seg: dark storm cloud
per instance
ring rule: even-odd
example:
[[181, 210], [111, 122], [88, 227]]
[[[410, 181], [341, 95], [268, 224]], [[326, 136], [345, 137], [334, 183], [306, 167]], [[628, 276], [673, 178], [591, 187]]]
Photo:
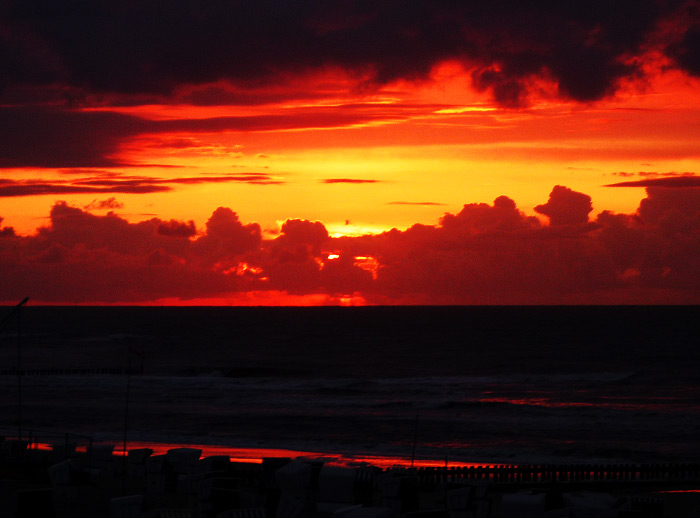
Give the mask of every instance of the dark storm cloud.
[[[592, 0], [585, 2], [495, 0], [488, 2], [458, 2], [451, 0], [403, 2], [397, 0], [324, 2], [320, 0], [261, 1], [145, 2], [16, 0], [3, 3], [1, 51], [5, 64], [0, 86], [61, 84], [91, 92], [113, 92], [132, 95], [169, 95], [178, 85], [213, 83], [223, 79], [251, 86], [283, 73], [298, 73], [334, 64], [380, 83], [399, 78], [422, 78], [438, 60], [458, 59], [473, 67], [477, 87], [492, 90], [496, 99], [505, 104], [521, 103], [525, 90], [524, 81], [532, 75], [546, 74], [558, 81], [562, 95], [581, 101], [595, 100], [613, 91], [617, 80], [636, 71], [633, 65], [622, 63], [622, 58], [636, 54], [659, 20], [687, 3], [680, 0]], [[679, 66], [697, 71], [697, 31], [691, 30], [675, 52]]]
[[700, 76], [700, 23], [690, 28], [685, 34], [682, 40], [676, 44], [671, 46], [669, 50], [671, 55], [676, 61], [679, 66], [695, 76]]
[[106, 112], [79, 113], [65, 110], [23, 107], [19, 108], [5, 107], [0, 109], [0, 167], [105, 167], [123, 165], [118, 159], [108, 157], [114, 151], [122, 138], [134, 135], [143, 130], [142, 121], [134, 117]]
[[376, 113], [325, 112], [309, 110], [286, 115], [271, 115], [236, 117], [217, 117], [201, 119], [149, 120], [135, 116], [106, 111], [80, 111], [51, 107], [0, 107], [0, 168], [30, 167], [76, 168], [127, 166], [144, 164], [130, 164], [115, 156], [122, 141], [142, 134], [166, 134], [172, 132], [201, 133], [227, 131], [263, 131], [279, 129], [332, 127], [362, 123], [382, 117]]

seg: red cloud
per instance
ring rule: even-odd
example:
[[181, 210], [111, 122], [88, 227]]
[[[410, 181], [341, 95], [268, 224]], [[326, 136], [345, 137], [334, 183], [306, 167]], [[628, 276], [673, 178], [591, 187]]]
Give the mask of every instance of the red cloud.
[[320, 221], [312, 222], [304, 220], [290, 219], [283, 223], [281, 230], [282, 234], [278, 239], [278, 242], [287, 243], [294, 245], [310, 245], [314, 250], [318, 250], [322, 244], [328, 240], [328, 233], [324, 225]]
[[169, 221], [160, 223], [157, 229], [158, 234], [170, 237], [179, 237], [188, 238], [196, 235], [196, 229], [193, 221], [191, 220], [187, 223], [175, 220], [171, 220]]
[[202, 261], [206, 264], [215, 264], [220, 263], [221, 266], [234, 262], [235, 258], [246, 252], [257, 250], [261, 243], [261, 230], [259, 225], [255, 223], [245, 225], [240, 222], [236, 213], [229, 208], [219, 207], [214, 212], [206, 224], [206, 232], [194, 242], [192, 252], [195, 258]]
[[576, 225], [588, 223], [588, 214], [593, 210], [591, 202], [591, 198], [587, 195], [573, 191], [569, 188], [558, 185], [554, 187], [546, 204], [537, 206], [533, 209], [539, 213], [548, 216], [552, 225]]
[[518, 210], [514, 201], [504, 195], [494, 199], [493, 207], [486, 204], [475, 204], [465, 205], [458, 215], [445, 214], [441, 220], [442, 227], [452, 234], [458, 235], [467, 234], [479, 234], [495, 232], [503, 232], [519, 230], [538, 224], [536, 218], [527, 218]]
[[[13, 237], [16, 235], [13, 227], [3, 227], [1, 228], [0, 229], [0, 238], [5, 237]], [[1, 224], [4, 218], [0, 217], [0, 224]]]
[[150, 220], [132, 224], [112, 213], [99, 217], [59, 201], [51, 211], [51, 223], [32, 236], [18, 236], [5, 226], [0, 233], [0, 283], [7, 301], [28, 296], [45, 302], [130, 302], [168, 300], [246, 300], [267, 294], [315, 297], [319, 300], [363, 299], [371, 303], [471, 304], [652, 303], [700, 303], [700, 190], [649, 188], [636, 214], [616, 214], [604, 211], [589, 223], [590, 197], [558, 185], [539, 210], [551, 218], [548, 226], [520, 211], [512, 199], [502, 196], [490, 204], [467, 204], [458, 214], [445, 214], [437, 225], [415, 225], [404, 231], [395, 230], [372, 236], [330, 238], [323, 223], [294, 219], [286, 220], [277, 239], [263, 240], [258, 223], [243, 223], [232, 209], [218, 207], [196, 239], [193, 222]]

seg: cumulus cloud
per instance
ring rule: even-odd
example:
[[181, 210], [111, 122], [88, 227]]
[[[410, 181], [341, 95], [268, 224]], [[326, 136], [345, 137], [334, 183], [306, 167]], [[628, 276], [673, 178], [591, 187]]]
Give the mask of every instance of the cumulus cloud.
[[641, 201], [638, 211], [638, 215], [646, 222], [654, 224], [658, 224], [665, 218], [671, 217], [675, 215], [684, 219], [693, 226], [700, 221], [700, 189], [671, 189], [651, 187], [647, 189], [647, 197]]
[[162, 236], [187, 238], [192, 237], [197, 234], [194, 222], [191, 220], [187, 222], [172, 220], [160, 222], [157, 228], [158, 235], [164, 235]]
[[286, 289], [293, 293], [297, 294], [320, 289], [320, 275], [321, 265], [320, 258], [322, 246], [328, 241], [329, 235], [322, 222], [297, 219], [289, 219], [282, 224], [280, 235], [271, 242], [268, 248], [261, 253], [261, 261], [264, 266], [264, 270], [270, 274], [271, 286], [280, 289]]
[[6, 226], [0, 230], [0, 284], [8, 301], [27, 296], [45, 302], [125, 302], [171, 300], [249, 300], [258, 295], [264, 300], [289, 295], [285, 300], [359, 300], [383, 304], [409, 303], [432, 304], [700, 303], [700, 189], [647, 188], [647, 195], [633, 215], [603, 211], [589, 221], [592, 200], [586, 195], [557, 185], [539, 210], [550, 218], [549, 225], [521, 211], [514, 200], [502, 195], [490, 203], [467, 204], [456, 214], [447, 213], [434, 225], [417, 224], [403, 231], [396, 229], [376, 235], [331, 238], [322, 222], [297, 219], [284, 221], [275, 239], [263, 239], [258, 223], [244, 223], [231, 208], [218, 207], [199, 233], [191, 221], [151, 219], [133, 224], [113, 213], [94, 215], [60, 201], [51, 209], [50, 222], [33, 236], [19, 236]]
[[316, 221], [312, 222], [307, 220], [289, 219], [284, 222], [281, 228], [281, 235], [276, 242], [291, 246], [302, 245], [310, 246], [313, 250], [318, 251], [323, 243], [328, 240], [328, 233], [323, 223]]
[[263, 249], [259, 259], [263, 270], [269, 274], [269, 288], [282, 290], [294, 294], [324, 293], [331, 296], [350, 294], [370, 288], [372, 283], [372, 273], [356, 264], [355, 256], [350, 253], [335, 254], [327, 251], [333, 247], [326, 228], [321, 222], [296, 219], [289, 219], [283, 223], [280, 235]]
[[230, 260], [247, 249], [259, 246], [256, 224], [244, 226], [229, 209], [220, 209], [213, 214], [205, 232], [196, 242], [184, 238], [193, 230], [192, 222], [163, 221], [156, 218], [138, 223], [130, 223], [111, 212], [103, 216], [93, 215], [60, 201], [51, 209], [50, 224], [39, 229], [36, 235], [1, 241], [0, 248], [0, 282], [6, 289], [8, 300], [29, 292], [38, 300], [50, 302], [133, 302], [172, 297], [192, 298], [223, 295], [227, 293], [241, 291], [246, 279], [212, 266], [212, 259]]
[[235, 257], [247, 251], [252, 251], [258, 249], [262, 240], [260, 227], [256, 222], [246, 225], [240, 222], [238, 215], [229, 208], [219, 207], [213, 213], [207, 222], [204, 234], [194, 242], [194, 253], [207, 263], [212, 264], [220, 263], [225, 264], [232, 263]]
[[554, 187], [546, 204], [535, 206], [535, 211], [546, 216], [550, 219], [550, 223], [555, 226], [562, 225], [578, 225], [588, 223], [588, 215], [593, 209], [590, 196], [576, 192], [566, 187], [558, 185]]
[[[6, 227], [0, 227], [0, 238], [3, 237], [14, 237], [16, 236], [14, 228], [5, 226]], [[4, 218], [0, 217], [0, 225], [1, 225]]]
[[443, 229], [457, 236], [503, 232], [519, 230], [535, 225], [535, 218], [528, 218], [518, 210], [514, 201], [506, 196], [500, 196], [494, 200], [493, 205], [483, 204], [466, 204], [457, 215], [445, 214], [440, 222]]

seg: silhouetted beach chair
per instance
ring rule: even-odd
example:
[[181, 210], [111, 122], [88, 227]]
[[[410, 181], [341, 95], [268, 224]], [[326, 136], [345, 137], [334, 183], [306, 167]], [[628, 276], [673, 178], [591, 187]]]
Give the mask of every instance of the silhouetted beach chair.
[[457, 488], [447, 490], [445, 496], [445, 506], [448, 512], [450, 518], [467, 517], [467, 512], [473, 508], [473, 488], [468, 486], [463, 487]]
[[86, 450], [89, 462], [89, 467], [97, 470], [97, 474], [100, 476], [112, 476], [115, 472], [115, 461], [113, 453], [114, 446], [110, 444], [88, 446]]
[[275, 477], [280, 490], [280, 497], [276, 515], [277, 518], [295, 518], [309, 515], [311, 503], [310, 494], [313, 470], [311, 464], [299, 461], [293, 461], [288, 464], [278, 469], [275, 473]]
[[143, 499], [143, 495], [133, 495], [129, 496], [119, 497], [110, 499], [109, 506], [110, 514], [110, 518], [138, 518], [141, 514]]
[[51, 446], [51, 453], [50, 458], [53, 463], [58, 463], [71, 458], [75, 457], [76, 453], [76, 444], [72, 442], [64, 442], [53, 443]]
[[238, 480], [231, 477], [210, 477], [205, 474], [205, 478], [201, 479], [198, 486], [198, 495], [199, 508], [207, 513], [207, 515], [218, 514], [226, 510], [235, 509], [241, 507], [241, 498]]
[[198, 469], [198, 464], [203, 450], [192, 448], [175, 448], [167, 451], [166, 456], [169, 463], [177, 475], [191, 475], [197, 473]]
[[54, 507], [57, 515], [62, 517], [85, 516], [97, 498], [98, 489], [89, 484], [89, 473], [79, 468], [71, 458], [48, 467], [48, 474], [50, 479], [53, 496]]
[[127, 455], [128, 474], [132, 477], [145, 477], [146, 473], [146, 460], [153, 454], [153, 450], [149, 448], [142, 448], [138, 449], [133, 449], [128, 451]]
[[0, 458], [7, 460], [17, 460], [25, 458], [27, 454], [27, 449], [30, 442], [26, 440], [12, 439], [5, 439], [0, 442]]
[[166, 455], [154, 455], [146, 458], [144, 463], [145, 469], [145, 477], [146, 493], [163, 494], [166, 490], [167, 484]]
[[501, 514], [503, 518], [543, 518], [545, 511], [545, 493], [508, 493], [503, 495], [501, 502]]
[[316, 511], [317, 517], [334, 517], [339, 518], [355, 508], [360, 507], [356, 501], [356, 483], [357, 469], [332, 466], [323, 466], [320, 471], [318, 483]]
[[574, 516], [582, 515], [599, 516], [604, 518], [608, 516], [616, 516], [619, 514], [616, 508], [618, 499], [607, 493], [594, 491], [577, 491], [575, 492], [568, 492], [563, 494], [563, 500], [566, 507], [571, 510]]
[[381, 499], [381, 505], [391, 510], [392, 515], [396, 516], [418, 510], [418, 491], [419, 481], [416, 476], [404, 473], [393, 473], [389, 472], [384, 474], [376, 479], [377, 484]]

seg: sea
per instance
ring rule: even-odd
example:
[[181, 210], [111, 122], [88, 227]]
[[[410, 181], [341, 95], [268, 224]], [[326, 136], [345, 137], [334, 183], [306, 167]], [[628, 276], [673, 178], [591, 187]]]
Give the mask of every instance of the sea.
[[18, 312], [9, 306], [0, 308], [4, 326], [0, 334], [0, 434], [73, 435], [115, 444], [198, 445], [264, 452], [282, 450], [368, 462], [458, 464], [587, 463], [665, 463], [700, 462], [700, 308], [692, 306], [382, 307], [25, 307]]

